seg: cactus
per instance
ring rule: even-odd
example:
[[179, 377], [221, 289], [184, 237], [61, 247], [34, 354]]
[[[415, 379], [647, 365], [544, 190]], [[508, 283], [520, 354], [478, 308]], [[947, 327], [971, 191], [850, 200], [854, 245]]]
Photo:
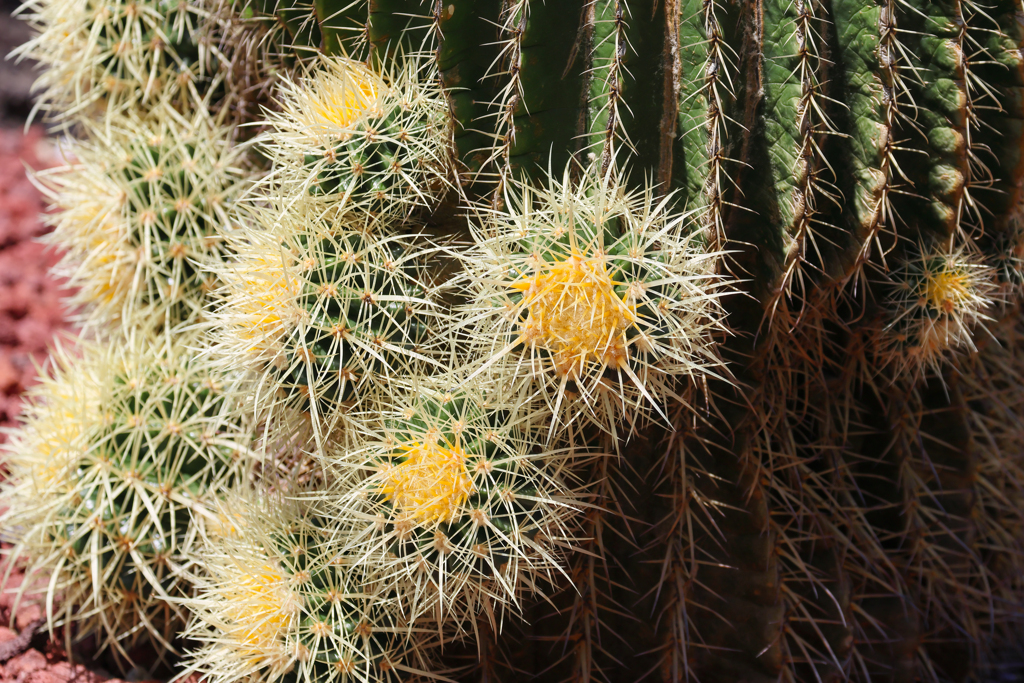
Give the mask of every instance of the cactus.
[[193, 604], [197, 617], [188, 634], [204, 645], [191, 655], [190, 669], [217, 683], [264, 678], [272, 680], [385, 681], [444, 678], [438, 661], [437, 635], [428, 628], [404, 623], [380, 609], [382, 593], [387, 593], [390, 586], [352, 570], [346, 557], [333, 547], [325, 528], [326, 519], [314, 506], [290, 504], [278, 498], [236, 499], [239, 526], [234, 533], [222, 538], [214, 538], [194, 555], [211, 573], [199, 576], [200, 594]]
[[449, 185], [447, 125], [441, 93], [420, 80], [415, 60], [407, 61], [401, 72], [388, 74], [387, 80], [360, 63], [342, 59], [326, 60], [310, 77], [284, 87], [281, 113], [271, 118], [274, 128], [270, 144], [281, 193], [291, 196], [304, 192], [323, 195], [328, 205], [344, 207], [348, 213], [364, 212], [373, 216], [408, 216], [425, 207], [433, 207]]
[[70, 299], [79, 311], [85, 328], [101, 328], [129, 321], [142, 326], [145, 319], [160, 327], [178, 325], [199, 315], [216, 284], [203, 268], [221, 260], [224, 247], [218, 233], [228, 222], [231, 205], [242, 190], [242, 152], [223, 135], [224, 129], [201, 117], [183, 122], [165, 108], [156, 122], [145, 123], [133, 117], [110, 117], [106, 132], [69, 150], [76, 157], [73, 164], [41, 172], [36, 176], [58, 210], [50, 220], [56, 230], [47, 239], [66, 251], [57, 269], [79, 290]]
[[323, 492], [328, 510], [354, 561], [366, 565], [409, 587], [398, 591], [403, 611], [417, 619], [421, 613], [434, 614], [440, 622], [460, 623], [476, 614], [498, 614], [509, 601], [518, 602], [522, 593], [535, 589], [563, 564], [563, 548], [574, 544], [578, 501], [585, 498], [587, 484], [572, 475], [573, 463], [595, 457], [582, 444], [579, 450], [537, 448], [535, 430], [544, 427], [544, 408], [453, 377], [450, 386], [412, 386], [403, 394], [396, 391], [395, 405], [381, 416], [381, 424], [370, 424], [368, 442], [328, 456], [327, 467], [342, 471], [340, 490]]
[[69, 125], [78, 117], [101, 118], [115, 112], [136, 112], [164, 99], [176, 102], [181, 112], [205, 105], [222, 80], [218, 61], [210, 49], [211, 40], [198, 34], [205, 12], [187, 2], [172, 6], [161, 2], [97, 2], [93, 0], [60, 1], [40, 0], [23, 5], [22, 10], [37, 30], [37, 36], [20, 48], [18, 55], [38, 61], [46, 67], [36, 84], [39, 91], [37, 106], [56, 122]]
[[218, 274], [225, 283], [225, 296], [213, 319], [219, 334], [213, 341], [213, 350], [227, 369], [244, 362], [258, 413], [269, 416], [281, 405], [312, 413], [316, 436], [320, 441], [348, 422], [351, 415], [367, 408], [362, 399], [414, 362], [428, 362], [433, 327], [443, 312], [433, 300], [437, 294], [426, 278], [424, 262], [431, 252], [416, 248], [407, 238], [365, 234], [362, 223], [348, 228], [342, 223], [321, 217], [315, 206], [258, 209], [254, 223], [230, 239], [237, 256], [219, 267]]
[[487, 360], [481, 369], [501, 384], [521, 374], [536, 381], [555, 415], [552, 425], [574, 421], [580, 414], [613, 435], [619, 424], [628, 423], [627, 434], [643, 424], [643, 414], [656, 411], [663, 419], [668, 398], [679, 399], [676, 381], [684, 375], [698, 379], [719, 366], [711, 333], [718, 323], [716, 284], [712, 266], [717, 255], [699, 248], [687, 215], [668, 215], [669, 198], [657, 201], [652, 194], [624, 193], [619, 177], [599, 177], [591, 167], [576, 184], [570, 180], [568, 169], [560, 182], [552, 179], [541, 190], [512, 180], [503, 193], [506, 210], [486, 211], [475, 236], [477, 247], [464, 253], [468, 304], [463, 316], [475, 355]]
[[207, 371], [184, 349], [187, 339], [138, 337], [110, 346], [80, 341], [74, 350], [57, 349], [53, 376], [33, 390], [23, 426], [8, 445], [5, 460], [12, 476], [3, 491], [5, 536], [29, 559], [29, 574], [47, 579], [47, 609], [52, 625], [64, 625], [68, 641], [93, 636], [122, 660], [132, 661], [134, 648], [148, 639], [164, 654], [184, 625], [185, 613], [173, 600], [190, 591], [181, 569], [189, 563], [187, 552], [198, 539], [199, 529], [189, 514], [210, 508], [218, 492], [242, 475], [248, 434], [227, 420], [222, 378]]
[[[427, 5], [407, 0], [211, 2], [167, 17], [197, 16], [197, 35], [219, 37], [216, 76], [193, 96], [197, 116], [223, 122], [235, 102], [280, 83], [244, 159], [267, 174], [241, 180], [250, 190], [215, 219], [225, 248], [188, 262], [221, 287], [161, 320], [190, 323], [227, 383], [227, 412], [264, 446], [263, 472], [314, 470], [299, 483], [251, 476], [221, 531], [212, 526], [191, 567], [202, 596], [181, 602], [194, 612], [192, 670], [216, 680], [391, 680], [392, 651], [415, 663], [406, 677], [558, 681], [979, 681], [1007, 668], [1024, 624], [1019, 381], [1024, 44], [1020, 0], [677, 0], [454, 0]], [[170, 80], [90, 53], [75, 66], [60, 61], [41, 81], [57, 117], [105, 131], [128, 112], [147, 124], [184, 107]], [[111, 69], [137, 86], [123, 95], [68, 96], [66, 70]], [[60, 226], [99, 215], [93, 204], [65, 199], [75, 187], [54, 183]], [[78, 245], [79, 275], [113, 282], [88, 237]], [[143, 327], [152, 296], [95, 326]], [[274, 66], [246, 70], [243, 52], [257, 34]], [[102, 36], [137, 49], [147, 42], [112, 35], [128, 26], [98, 15]], [[37, 10], [40, 29], [59, 44], [61, 11]], [[340, 632], [370, 614], [382, 631]], [[63, 425], [42, 425], [39, 439], [66, 439]], [[326, 593], [358, 585], [362, 592], [331, 602]], [[300, 499], [278, 505], [268, 489]], [[250, 38], [224, 30], [249, 22]]]

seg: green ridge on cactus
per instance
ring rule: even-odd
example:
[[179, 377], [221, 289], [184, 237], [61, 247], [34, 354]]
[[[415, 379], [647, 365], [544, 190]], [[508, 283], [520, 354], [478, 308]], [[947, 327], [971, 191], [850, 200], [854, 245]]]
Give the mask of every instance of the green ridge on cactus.
[[[498, 94], [497, 74], [489, 73], [499, 58], [498, 30], [501, 9], [498, 4], [484, 0], [453, 0], [447, 4], [439, 3], [439, 16], [435, 16], [438, 37], [437, 66], [440, 79], [446, 91], [451, 117], [454, 123], [454, 141], [456, 156], [471, 181], [493, 161], [498, 115], [496, 109]], [[490, 36], [493, 40], [478, 40], [482, 36]]]
[[582, 3], [577, 0], [522, 0], [509, 6], [504, 14], [502, 67], [502, 104], [505, 110], [499, 132], [503, 137], [504, 155], [511, 171], [529, 178], [542, 178], [545, 171], [558, 173], [581, 147], [586, 111], [585, 91], [586, 56], [579, 48], [579, 34], [584, 15]]

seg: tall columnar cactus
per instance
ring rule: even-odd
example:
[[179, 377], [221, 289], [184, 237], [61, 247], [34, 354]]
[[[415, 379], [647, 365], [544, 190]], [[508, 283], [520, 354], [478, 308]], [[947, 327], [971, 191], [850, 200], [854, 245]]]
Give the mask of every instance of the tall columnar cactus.
[[[296, 487], [251, 477], [228, 524], [212, 527], [188, 574], [203, 585], [192, 632], [202, 643], [192, 667], [216, 680], [389, 680], [400, 675], [486, 681], [980, 681], [1009, 665], [998, 659], [1022, 647], [1024, 604], [1020, 434], [1024, 429], [1019, 372], [1024, 135], [1024, 4], [1019, 0], [453, 0], [210, 2], [168, 11], [130, 3], [88, 16], [99, 52], [70, 39], [42, 81], [53, 115], [94, 135], [129, 115], [151, 126], [161, 110], [192, 115], [168, 71], [179, 70], [197, 117], [225, 117], [280, 78], [242, 167], [266, 170], [240, 201], [209, 217], [225, 248], [188, 258], [190, 272], [221, 287], [196, 299], [196, 333], [230, 383], [228, 410], [268, 446], [263, 465], [284, 470], [295, 456], [319, 472]], [[136, 31], [136, 14], [152, 25], [182, 26], [218, 47], [206, 81], [181, 65], [185, 33]], [[39, 45], [60, 43], [66, 0], [38, 2]], [[93, 210], [54, 182], [61, 227]], [[108, 267], [102, 257], [77, 256], [81, 283]], [[181, 240], [186, 224], [172, 221], [142, 242]], [[298, 491], [301, 512], [276, 502], [266, 489]], [[135, 313], [104, 317], [103, 326], [142, 327]], [[64, 425], [41, 426], [41, 439], [64, 439]], [[250, 69], [253, 44], [270, 60]], [[24, 499], [9, 514], [35, 515]]]

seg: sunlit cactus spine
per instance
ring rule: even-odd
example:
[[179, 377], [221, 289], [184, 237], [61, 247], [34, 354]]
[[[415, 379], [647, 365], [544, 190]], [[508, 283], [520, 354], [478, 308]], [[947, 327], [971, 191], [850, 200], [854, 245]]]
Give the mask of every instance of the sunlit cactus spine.
[[283, 84], [281, 95], [281, 112], [270, 116], [272, 126], [266, 144], [275, 164], [273, 179], [278, 191], [290, 196], [306, 192], [324, 199], [323, 204], [352, 215], [363, 214], [370, 218], [404, 218], [433, 210], [452, 182], [446, 109], [439, 88], [431, 82], [424, 60], [411, 56], [404, 61], [393, 61], [391, 68], [381, 74], [360, 62], [342, 58], [323, 58], [312, 64], [311, 71], [298, 81]]
[[412, 623], [395, 605], [395, 581], [374, 579], [372, 573], [353, 566], [328, 529], [331, 519], [310, 505], [299, 505], [274, 496], [261, 499], [250, 495], [236, 499], [238, 524], [230, 534], [212, 535], [193, 554], [197, 567], [202, 567], [197, 595], [184, 603], [196, 615], [187, 634], [200, 645], [190, 656], [189, 670], [217, 683], [254, 680], [277, 681], [333, 681], [367, 683], [439, 679], [445, 676], [438, 658], [439, 636], [435, 626]]
[[121, 662], [133, 663], [137, 646], [148, 643], [159, 662], [171, 652], [188, 615], [173, 601], [192, 590], [185, 574], [190, 564], [187, 553], [198, 540], [202, 521], [214, 507], [218, 495], [245, 476], [248, 433], [229, 420], [224, 378], [205, 369], [187, 347], [197, 339], [137, 335], [114, 345], [79, 341], [73, 350], [59, 348], [54, 356], [54, 373], [31, 391], [25, 416], [3, 451], [10, 478], [3, 487], [5, 540], [14, 544], [10, 554], [26, 556], [30, 579], [23, 588], [42, 578], [51, 627], [63, 626], [68, 644], [92, 635]]
[[385, 581], [398, 581], [401, 609], [414, 618], [425, 616], [473, 632], [473, 617], [489, 619], [495, 628], [507, 612], [518, 613], [523, 597], [542, 589], [563, 571], [566, 550], [577, 541], [581, 505], [588, 497], [590, 484], [574, 473], [583, 463], [604, 456], [584, 443], [564, 448], [540, 447], [547, 424], [544, 405], [526, 396], [500, 391], [466, 379], [465, 373], [431, 380], [409, 379], [409, 386], [391, 390], [392, 403], [382, 409], [381, 417], [366, 424], [366, 435], [350, 447], [326, 453], [325, 467], [340, 474], [344, 487], [329, 487], [320, 496], [355, 565], [367, 571], [379, 572]]
[[65, 251], [57, 268], [77, 290], [69, 300], [79, 310], [83, 325], [94, 330], [117, 325], [176, 325], [199, 316], [217, 285], [209, 270], [223, 259], [225, 245], [221, 233], [230, 232], [232, 205], [243, 190], [243, 150], [230, 142], [230, 131], [200, 113], [184, 120], [165, 107], [160, 117], [145, 123], [132, 115], [109, 117], [105, 130], [97, 130], [91, 139], [69, 146], [70, 164], [40, 172], [35, 176], [56, 209], [48, 218], [55, 230], [46, 239]]

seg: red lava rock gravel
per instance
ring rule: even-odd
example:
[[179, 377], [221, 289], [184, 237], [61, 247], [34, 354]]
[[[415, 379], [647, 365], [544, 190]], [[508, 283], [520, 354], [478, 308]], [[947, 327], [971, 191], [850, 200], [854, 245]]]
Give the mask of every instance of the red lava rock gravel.
[[20, 410], [20, 394], [35, 381], [36, 365], [45, 361], [47, 348], [57, 331], [65, 326], [66, 314], [61, 302], [61, 283], [49, 275], [48, 270], [60, 257], [36, 240], [46, 230], [38, 217], [45, 207], [42, 197], [26, 176], [25, 165], [38, 169], [53, 164], [53, 148], [39, 127], [34, 127], [26, 134], [20, 129], [0, 129], [0, 428], [12, 426]]

